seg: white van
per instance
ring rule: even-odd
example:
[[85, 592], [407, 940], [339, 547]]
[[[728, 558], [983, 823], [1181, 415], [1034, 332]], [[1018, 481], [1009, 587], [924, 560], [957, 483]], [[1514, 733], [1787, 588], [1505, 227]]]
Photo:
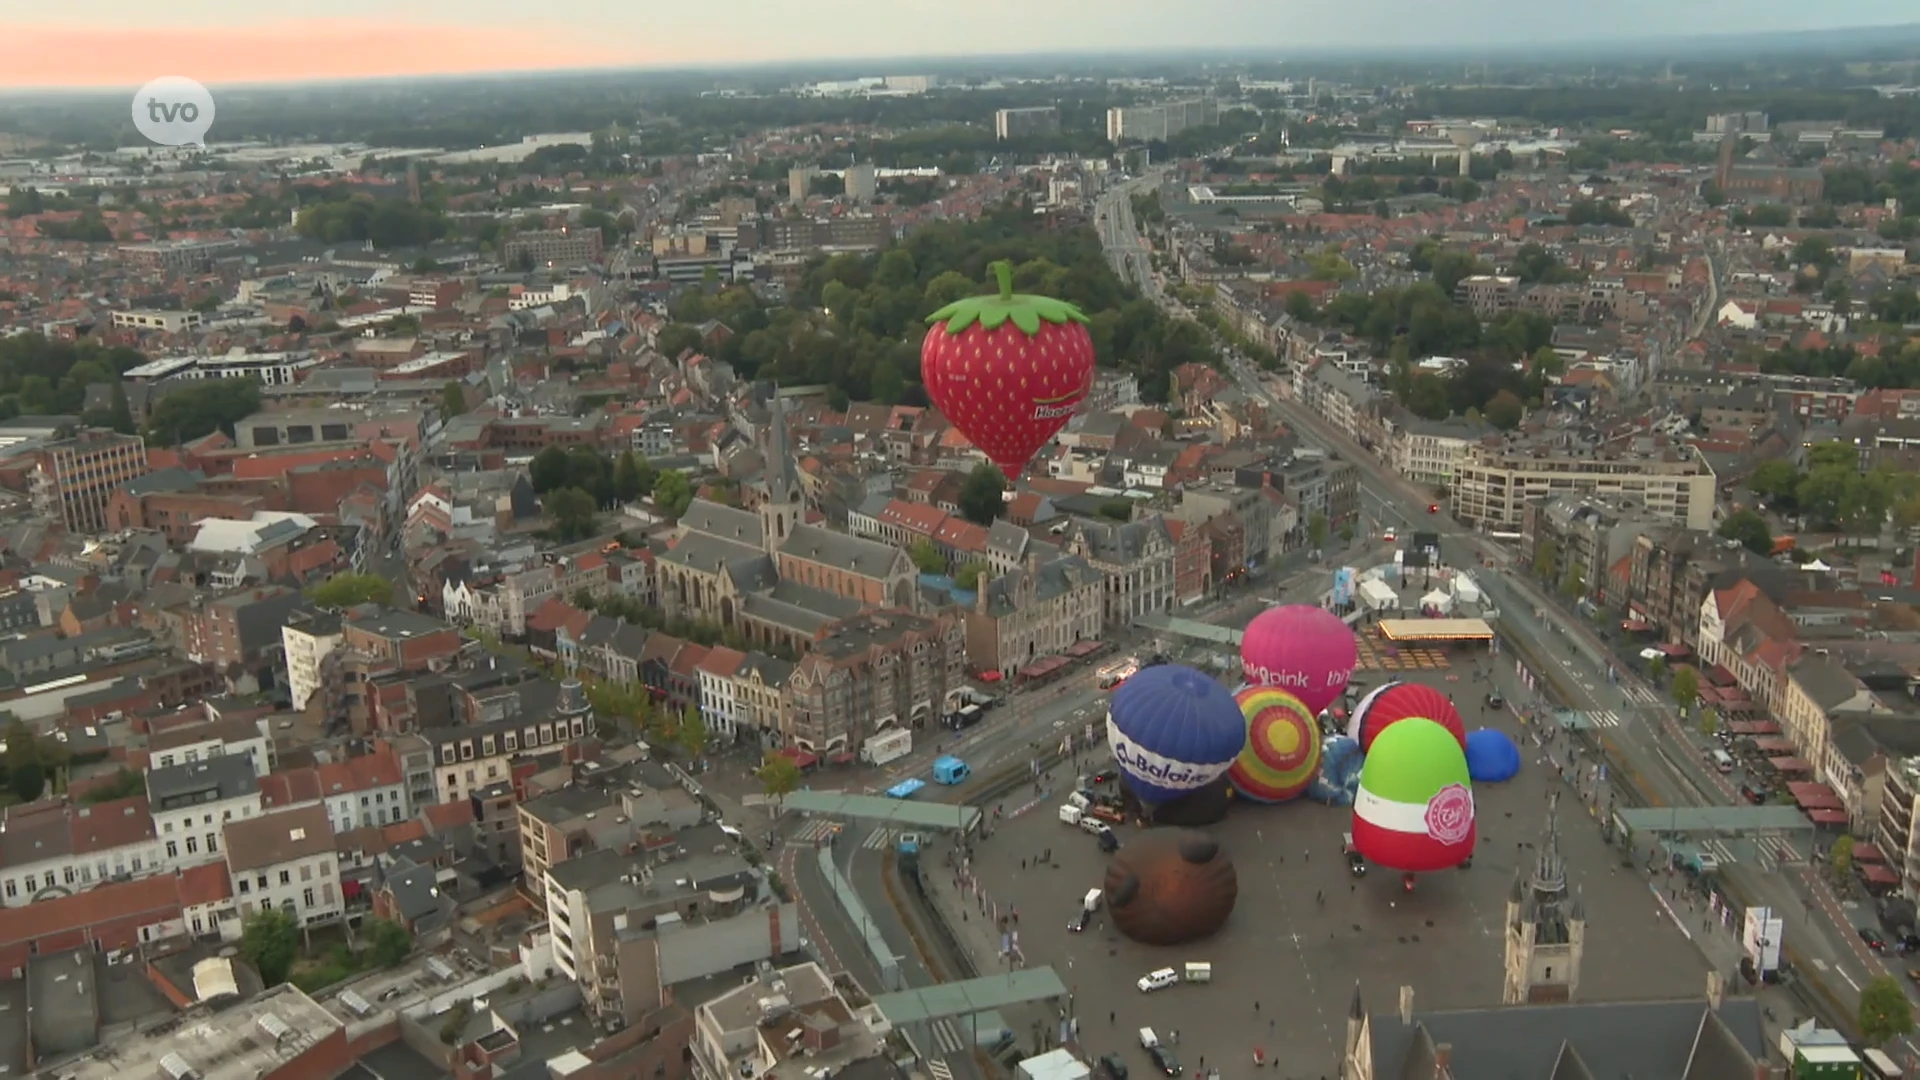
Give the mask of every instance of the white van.
[[1728, 774], [1734, 771], [1735, 763], [1729, 754], [1723, 749], [1716, 749], [1711, 752], [1711, 758], [1717, 770], [1723, 774]]
[[1179, 974], [1172, 968], [1161, 968], [1141, 977], [1136, 984], [1140, 992], [1145, 993], [1154, 991], [1175, 985], [1179, 982]]
[[1183, 980], [1190, 983], [1210, 983], [1212, 974], [1210, 962], [1186, 962], [1183, 966]]
[[1110, 831], [1107, 823], [1089, 814], [1083, 814], [1077, 824], [1084, 830], [1091, 834], [1099, 835]]
[[1070, 804], [1059, 806], [1058, 811], [1059, 820], [1070, 825], [1080, 825], [1085, 820], [1082, 809]]
[[1099, 888], [1088, 889], [1083, 898], [1083, 910], [1089, 913], [1097, 911], [1102, 901], [1103, 891]]

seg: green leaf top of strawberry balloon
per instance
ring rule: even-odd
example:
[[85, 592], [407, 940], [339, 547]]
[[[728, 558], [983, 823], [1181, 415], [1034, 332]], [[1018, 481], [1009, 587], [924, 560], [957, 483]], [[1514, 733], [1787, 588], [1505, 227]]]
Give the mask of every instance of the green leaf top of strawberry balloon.
[[986, 330], [993, 330], [1010, 321], [1029, 337], [1038, 334], [1043, 323], [1064, 324], [1069, 322], [1088, 323], [1090, 319], [1074, 305], [1054, 298], [1014, 293], [1012, 284], [1013, 266], [1008, 260], [991, 263], [999, 288], [999, 293], [966, 298], [943, 307], [927, 318], [929, 325], [945, 321], [947, 334], [958, 335], [976, 323]]

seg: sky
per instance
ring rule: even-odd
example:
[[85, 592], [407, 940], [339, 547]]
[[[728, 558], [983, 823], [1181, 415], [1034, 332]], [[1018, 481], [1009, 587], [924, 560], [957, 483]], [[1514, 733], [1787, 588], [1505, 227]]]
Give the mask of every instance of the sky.
[[1887, 25], [1920, 20], [1912, 0], [1372, 0], [973, 0], [733, 0], [719, 4], [668, 0], [457, 0], [330, 0], [318, 5], [273, 0], [60, 0], [35, 6], [23, 24], [13, 11], [0, 41], [0, 87], [133, 87], [167, 73], [218, 84], [629, 66], [672, 67], [883, 57], [996, 55], [1198, 48], [1265, 49], [1284, 61], [1289, 49], [1550, 44]]

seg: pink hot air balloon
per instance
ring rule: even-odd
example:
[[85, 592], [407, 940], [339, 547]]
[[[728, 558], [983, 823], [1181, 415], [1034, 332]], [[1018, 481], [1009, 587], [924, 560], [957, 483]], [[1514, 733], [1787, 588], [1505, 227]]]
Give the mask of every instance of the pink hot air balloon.
[[1268, 685], [1285, 689], [1317, 715], [1336, 700], [1344, 690], [1357, 662], [1357, 648], [1353, 631], [1337, 615], [1316, 606], [1292, 605], [1269, 608], [1250, 622], [1243, 636], [1241, 654], [1244, 677], [1250, 686]]

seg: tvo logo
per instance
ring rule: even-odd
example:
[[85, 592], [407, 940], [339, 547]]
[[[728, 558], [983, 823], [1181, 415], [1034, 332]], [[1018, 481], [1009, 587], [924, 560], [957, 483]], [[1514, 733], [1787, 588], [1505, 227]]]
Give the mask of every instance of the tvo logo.
[[147, 83], [137, 92], [132, 103], [131, 116], [135, 127], [147, 140], [162, 146], [204, 146], [206, 134], [214, 122], [216, 109], [211, 95], [202, 84], [182, 76], [163, 76]]

